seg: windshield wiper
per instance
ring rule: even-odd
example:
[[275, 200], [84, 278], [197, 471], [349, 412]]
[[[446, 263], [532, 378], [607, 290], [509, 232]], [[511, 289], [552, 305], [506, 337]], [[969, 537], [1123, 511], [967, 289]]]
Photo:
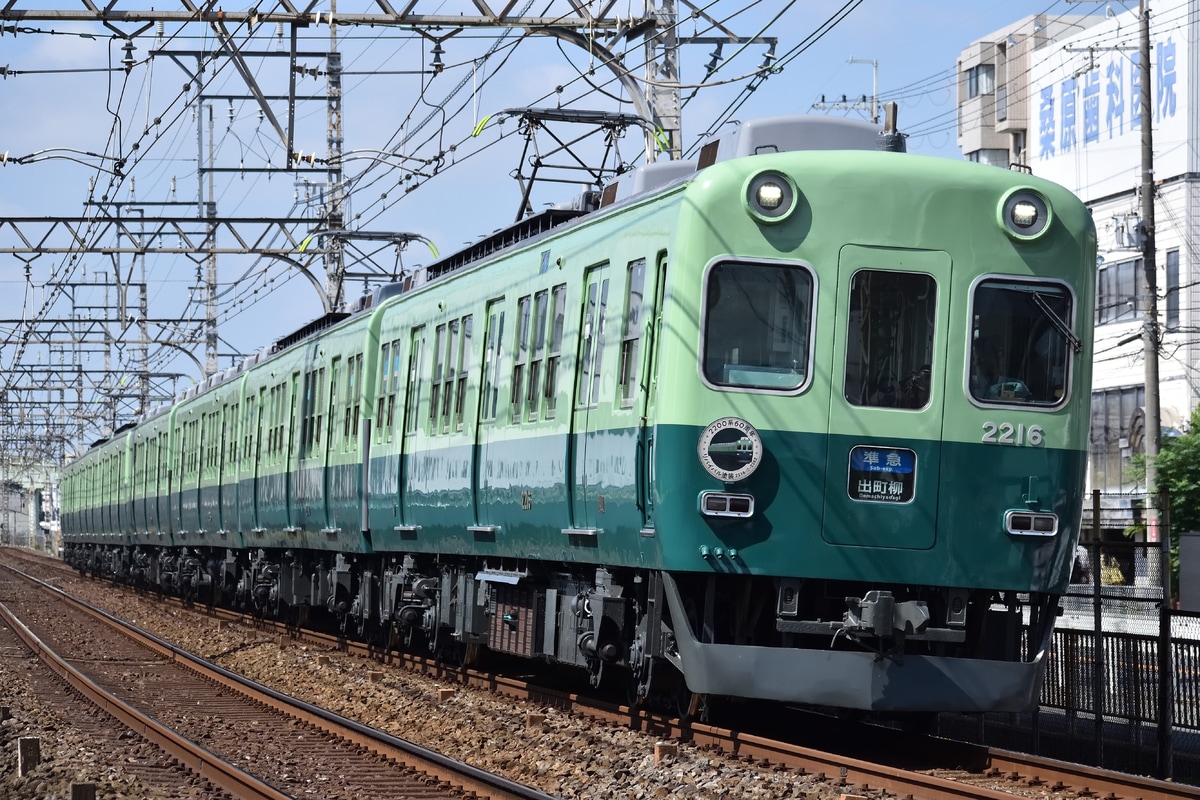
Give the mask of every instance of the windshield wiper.
[[1070, 345], [1077, 355], [1082, 349], [1082, 340], [1076, 336], [1068, 324], [1056, 314], [1040, 293], [1034, 292], [1030, 295], [1034, 303], [1043, 313], [1055, 328], [1060, 332]]

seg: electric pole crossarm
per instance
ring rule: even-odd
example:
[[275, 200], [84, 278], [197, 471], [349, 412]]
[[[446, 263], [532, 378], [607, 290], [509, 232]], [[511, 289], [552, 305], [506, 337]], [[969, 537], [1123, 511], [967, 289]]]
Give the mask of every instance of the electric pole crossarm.
[[[0, 10], [0, 21], [19, 22], [45, 21], [56, 22], [74, 22], [87, 21], [116, 24], [156, 22], [191, 23], [211, 23], [222, 21], [228, 25], [292, 24], [310, 27], [331, 22], [329, 15], [318, 12], [311, 13], [289, 8], [278, 11], [253, 11], [219, 10], [215, 6], [206, 6], [206, 11], [186, 6], [177, 11], [149, 8], [139, 10], [101, 9], [52, 9], [16, 8], [10, 3]], [[519, 27], [531, 29], [557, 27], [594, 31], [616, 31], [629, 25], [632, 20], [603, 16], [563, 16], [509, 17], [504, 14], [490, 14], [479, 16], [432, 15], [390, 12], [389, 7], [377, 2], [384, 14], [352, 13], [338, 14], [334, 22], [339, 26], [355, 25], [372, 26], [492, 28], [497, 27]], [[18, 33], [19, 28], [6, 26], [4, 33]], [[634, 26], [644, 20], [633, 17]]]
[[231, 62], [257, 100], [259, 108], [276, 132], [287, 153], [292, 154], [292, 143], [274, 114], [262, 91], [258, 85], [253, 73], [240, 52], [238, 47], [222, 21], [214, 21], [211, 28], [217, 33], [218, 37], [226, 46]]
[[[299, 252], [306, 230], [312, 226], [312, 218], [221, 218], [207, 222], [185, 217], [157, 217], [146, 215], [144, 230], [140, 217], [132, 227], [131, 220], [96, 218], [76, 218], [14, 217], [0, 220], [0, 254], [86, 253], [91, 254], [202, 254], [207, 253], [256, 255], [261, 253], [289, 255]], [[234, 244], [214, 246], [216, 232], [226, 235]], [[98, 244], [115, 240], [118, 244]]]

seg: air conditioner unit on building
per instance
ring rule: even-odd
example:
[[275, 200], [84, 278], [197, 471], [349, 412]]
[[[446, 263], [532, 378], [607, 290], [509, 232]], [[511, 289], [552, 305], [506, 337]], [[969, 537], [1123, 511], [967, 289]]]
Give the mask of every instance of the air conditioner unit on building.
[[1131, 250], [1140, 249], [1142, 245], [1142, 231], [1139, 218], [1132, 214], [1113, 217], [1114, 243], [1116, 249], [1122, 249]]

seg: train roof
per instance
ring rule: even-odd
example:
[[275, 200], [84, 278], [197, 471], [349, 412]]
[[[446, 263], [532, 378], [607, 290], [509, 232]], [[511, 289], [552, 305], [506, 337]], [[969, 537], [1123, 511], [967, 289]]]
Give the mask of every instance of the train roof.
[[715, 163], [767, 153], [812, 150], [887, 150], [887, 134], [876, 125], [862, 121], [811, 115], [784, 115], [740, 123], [733, 131], [707, 141], [701, 148], [698, 159], [657, 162], [639, 166], [607, 184], [602, 191], [586, 190], [573, 200], [522, 219], [422, 268], [402, 281], [386, 284], [352, 304], [349, 313], [332, 312], [308, 323], [222, 373], [215, 374], [177, 395], [172, 403], [160, 405], [143, 414], [139, 421], [149, 420], [266, 359], [354, 315], [372, 309], [388, 299], [465, 268], [512, 247], [529, 243], [558, 228], [604, 208], [623, 204], [690, 180], [696, 173]]

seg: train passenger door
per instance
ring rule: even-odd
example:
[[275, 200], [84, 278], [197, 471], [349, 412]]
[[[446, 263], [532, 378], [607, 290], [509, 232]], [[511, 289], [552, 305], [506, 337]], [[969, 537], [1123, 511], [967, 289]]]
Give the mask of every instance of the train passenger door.
[[600, 401], [604, 360], [605, 330], [608, 307], [610, 278], [608, 263], [586, 269], [575, 386], [567, 464], [568, 468], [572, 528], [582, 532], [589, 532], [599, 527], [595, 505], [595, 489], [589, 486], [588, 447], [593, 433], [591, 422]]
[[844, 246], [839, 257], [835, 339], [830, 406], [830, 433], [826, 467], [823, 538], [835, 545], [928, 550], [935, 545], [941, 456], [941, 438], [947, 367], [946, 362], [951, 284], [951, 261], [947, 252]]
[[320, 486], [322, 500], [324, 527], [327, 531], [339, 528], [331, 499], [335, 488], [331, 475], [334, 468], [334, 458], [335, 448], [339, 440], [335, 435], [339, 421], [336, 412], [340, 406], [337, 394], [342, 361], [341, 356], [334, 356], [330, 365], [328, 381], [325, 385], [325, 406], [322, 410], [323, 421], [318, 421], [316, 436], [322, 449]]
[[644, 287], [644, 297], [649, 298], [643, 305], [643, 316], [637, 332], [641, 337], [644, 350], [644, 368], [641, 375], [636, 376], [637, 390], [641, 400], [637, 462], [637, 475], [638, 503], [641, 508], [643, 528], [652, 528], [654, 524], [653, 470], [654, 428], [654, 406], [657, 390], [657, 346], [663, 302], [667, 257], [665, 253], [660, 253]]
[[251, 426], [252, 436], [247, 454], [251, 459], [250, 466], [249, 521], [243, 523], [243, 534], [247, 531], [258, 533], [262, 530], [260, 511], [263, 499], [262, 486], [264, 462], [269, 450], [267, 442], [266, 422], [270, 419], [265, 416], [268, 400], [266, 387], [260, 388], [251, 406], [251, 410], [246, 423]]
[[404, 419], [400, 422], [403, 430], [400, 453], [396, 456], [398, 460], [398, 492], [397, 503], [399, 518], [398, 530], [412, 529], [415, 523], [412, 497], [420, 492], [411, 492], [410, 487], [421, 477], [410, 467], [413, 454], [421, 451], [421, 405], [426, 374], [425, 353], [426, 327], [422, 325], [411, 329], [409, 336], [408, 371], [403, 408]]
[[497, 298], [489, 301], [486, 307], [484, 321], [485, 325], [481, 371], [478, 417], [475, 429], [476, 440], [472, 471], [475, 520], [478, 525], [491, 524], [490, 505], [498, 488], [495, 484], [501, 477], [489, 469], [490, 459], [502, 456], [502, 444], [498, 445], [499, 436], [498, 421], [500, 386], [503, 374], [502, 363], [505, 322], [504, 298]]
[[297, 511], [297, 494], [294, 485], [300, 464], [297, 456], [298, 410], [300, 395], [300, 372], [294, 372], [282, 385], [280, 402], [282, 415], [280, 436], [281, 440], [277, 443], [280, 449], [281, 472], [279, 476], [281, 485], [282, 517], [285, 523], [284, 530], [289, 533], [295, 533], [303, 526]]

